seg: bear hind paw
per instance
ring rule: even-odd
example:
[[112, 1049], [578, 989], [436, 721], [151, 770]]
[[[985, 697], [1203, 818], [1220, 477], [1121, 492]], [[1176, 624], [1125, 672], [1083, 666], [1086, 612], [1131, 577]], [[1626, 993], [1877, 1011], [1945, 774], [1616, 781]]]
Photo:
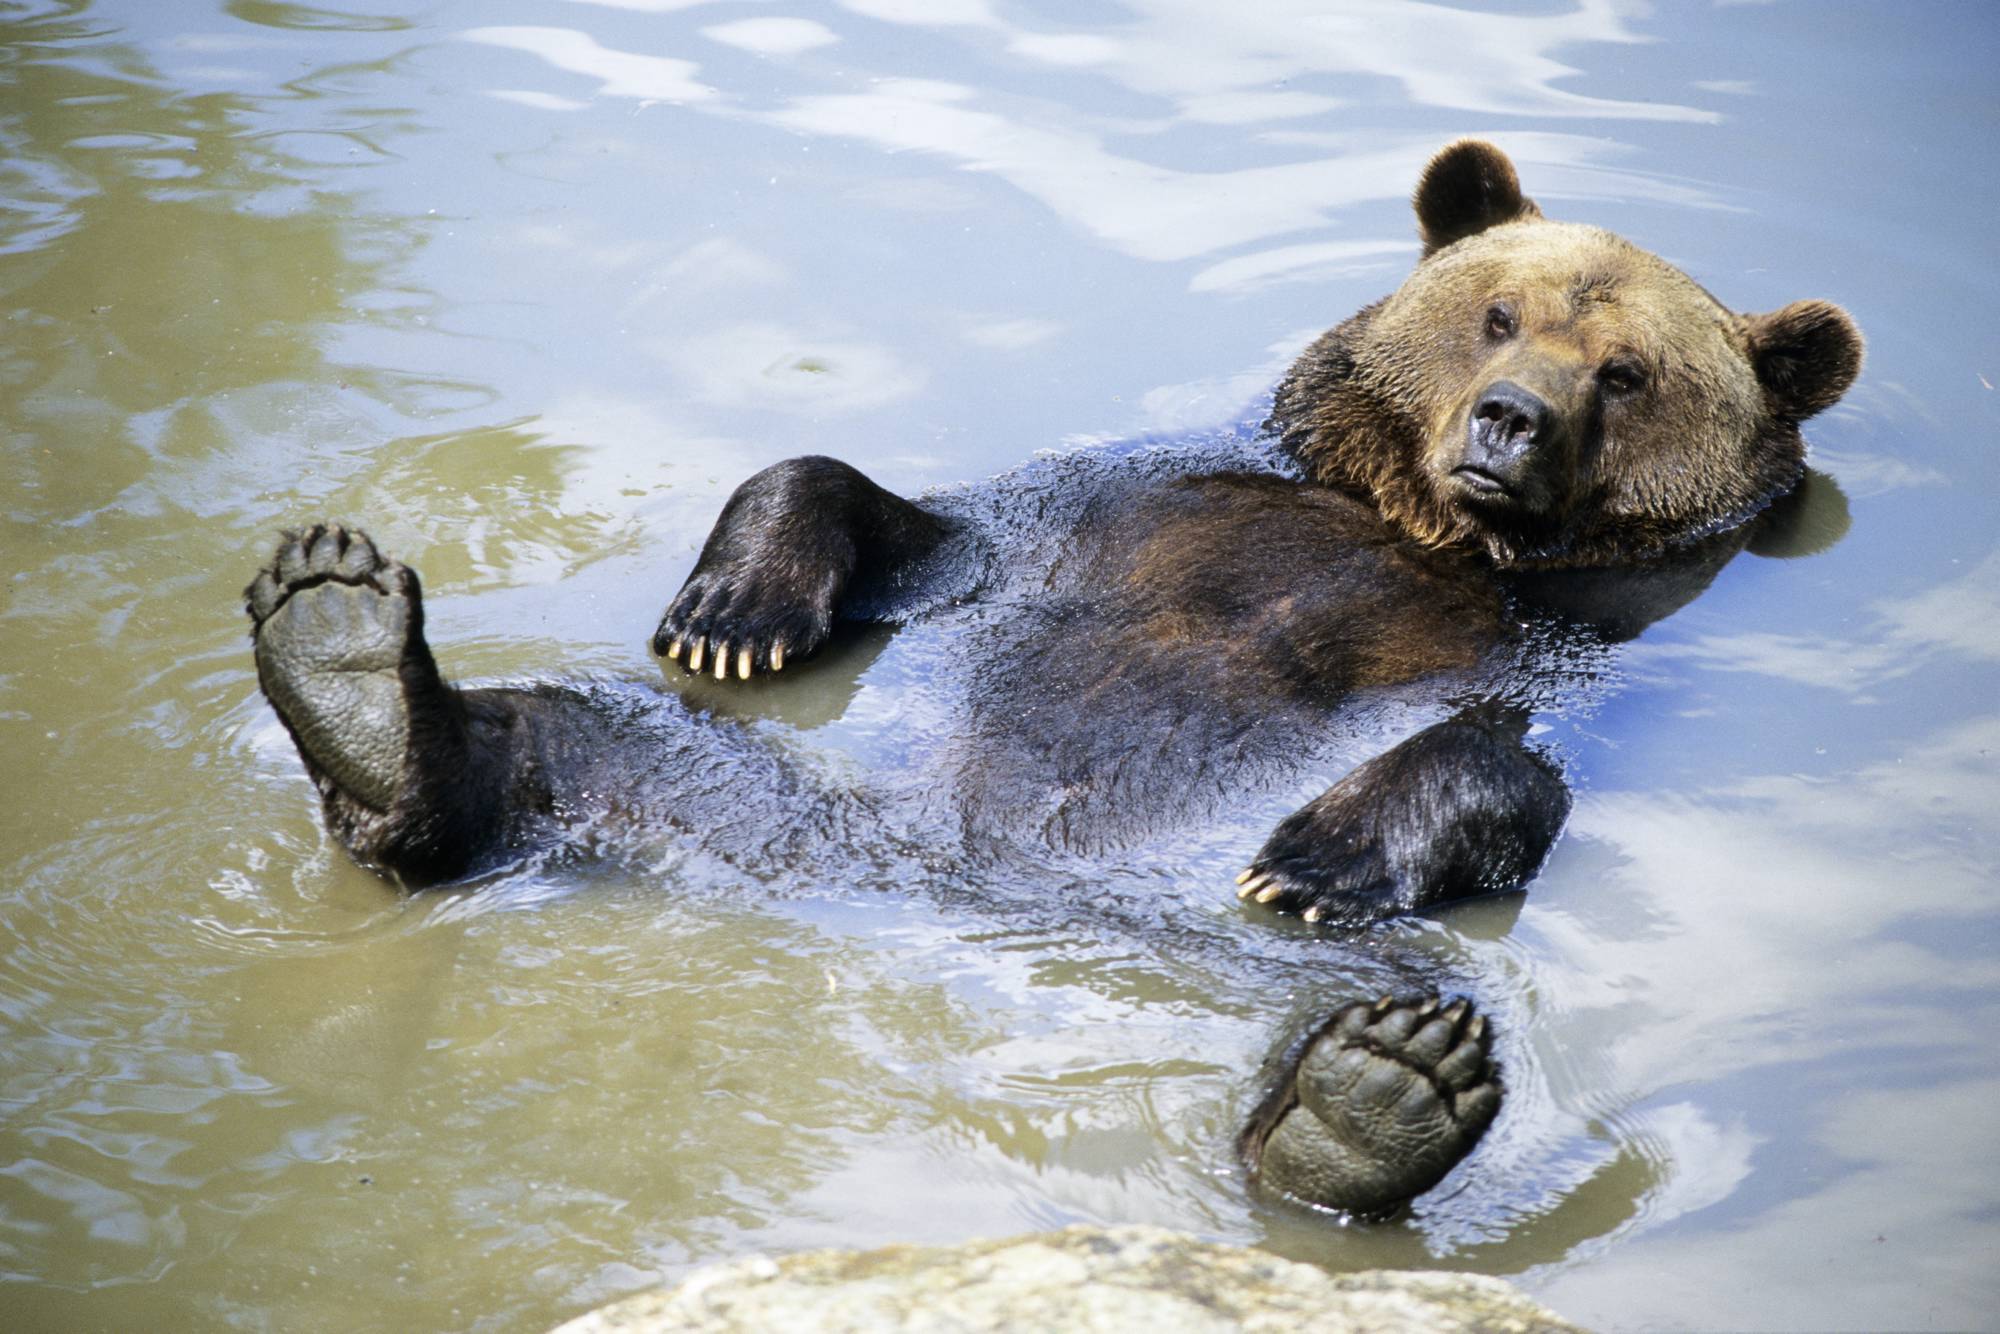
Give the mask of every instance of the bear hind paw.
[[1254, 1180], [1265, 1190], [1315, 1207], [1380, 1218], [1434, 1186], [1477, 1145], [1496, 1115], [1503, 1097], [1488, 1024], [1465, 1000], [1384, 997], [1343, 1007], [1296, 1049], [1279, 1082], [1243, 1135], [1242, 1149]]
[[245, 591], [260, 685], [286, 725], [315, 779], [330, 800], [337, 793], [373, 812], [389, 811], [406, 784], [407, 757], [413, 728], [412, 684], [432, 684], [437, 676], [422, 639], [421, 595], [415, 572], [383, 557], [366, 534], [337, 525], [318, 524], [301, 531], [284, 533], [273, 556]]

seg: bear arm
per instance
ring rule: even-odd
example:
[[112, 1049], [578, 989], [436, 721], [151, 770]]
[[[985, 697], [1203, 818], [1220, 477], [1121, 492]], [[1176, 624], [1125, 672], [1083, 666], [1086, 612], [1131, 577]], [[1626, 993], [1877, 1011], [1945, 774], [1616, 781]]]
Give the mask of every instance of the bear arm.
[[754, 671], [774, 671], [822, 645], [836, 620], [897, 620], [921, 607], [929, 561], [952, 531], [951, 522], [883, 489], [853, 467], [829, 458], [810, 456], [779, 463], [749, 478], [731, 495], [685, 584], [668, 607], [653, 638], [654, 652], [698, 670], [711, 661], [716, 675], [746, 678]]
[[1459, 899], [1516, 890], [1539, 869], [1567, 817], [1571, 796], [1550, 762], [1523, 746], [1527, 716], [1520, 710], [1477, 708], [1426, 728], [1362, 765], [1278, 825], [1244, 876], [1240, 896], [1341, 925], [1358, 926]]

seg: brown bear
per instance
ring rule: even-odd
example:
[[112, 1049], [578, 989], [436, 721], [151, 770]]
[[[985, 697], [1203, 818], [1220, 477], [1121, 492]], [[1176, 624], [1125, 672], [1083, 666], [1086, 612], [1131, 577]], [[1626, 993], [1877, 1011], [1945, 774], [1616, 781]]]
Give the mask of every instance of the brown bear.
[[[1747, 542], [1805, 470], [1798, 423], [1836, 400], [1858, 372], [1862, 343], [1839, 308], [1811, 301], [1755, 317], [1732, 313], [1679, 270], [1601, 229], [1544, 220], [1498, 149], [1470, 140], [1448, 146], [1428, 166], [1414, 199], [1424, 256], [1402, 287], [1314, 342], [1283, 380], [1262, 442], [1086, 453], [911, 503], [830, 458], [799, 458], [752, 476], [732, 495], [652, 642], [679, 670], [739, 681], [801, 665], [846, 621], [891, 621], [922, 664], [909, 724], [867, 776], [815, 759], [808, 740], [691, 707], [682, 695], [595, 683], [458, 690], [441, 678], [424, 639], [418, 579], [353, 530], [323, 526], [287, 536], [247, 592], [260, 680], [319, 787], [328, 824], [359, 859], [413, 883], [458, 878], [540, 844], [586, 842], [595, 850], [676, 838], [769, 881], [840, 883], [864, 855], [873, 874], [934, 886], [1089, 883], [1091, 868], [1173, 854], [1184, 861], [1310, 774], [1350, 770], [1271, 829], [1240, 878], [1239, 896], [1338, 929], [1523, 885], [1548, 854], [1570, 802], [1554, 763], [1523, 744], [1529, 716], [1578, 673], [1560, 670], [1685, 603]], [[1478, 1141], [1501, 1102], [1488, 1025], [1465, 1003], [1424, 996], [1344, 1007], [1293, 1047], [1241, 1139], [1245, 1161], [1270, 1189], [1328, 1208], [1377, 1215], [1430, 1188]], [[1411, 716], [1426, 723], [1358, 765], [1354, 749]]]

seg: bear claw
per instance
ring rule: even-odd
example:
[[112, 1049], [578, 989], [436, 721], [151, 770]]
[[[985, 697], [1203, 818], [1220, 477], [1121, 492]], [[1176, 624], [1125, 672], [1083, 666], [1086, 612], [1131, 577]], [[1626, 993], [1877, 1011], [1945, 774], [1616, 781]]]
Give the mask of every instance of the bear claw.
[[713, 568], [698, 568], [668, 608], [653, 639], [654, 652], [698, 675], [707, 667], [717, 680], [748, 680], [757, 673], [781, 671], [788, 657], [804, 656], [822, 643], [830, 632], [840, 580], [787, 577], [738, 561]]
[[1285, 845], [1281, 833], [1238, 878], [1237, 899], [1298, 913], [1306, 922], [1332, 922], [1359, 926], [1395, 911], [1396, 885], [1378, 848], [1366, 845], [1351, 847], [1342, 855], [1321, 860], [1316, 850], [1294, 849]]

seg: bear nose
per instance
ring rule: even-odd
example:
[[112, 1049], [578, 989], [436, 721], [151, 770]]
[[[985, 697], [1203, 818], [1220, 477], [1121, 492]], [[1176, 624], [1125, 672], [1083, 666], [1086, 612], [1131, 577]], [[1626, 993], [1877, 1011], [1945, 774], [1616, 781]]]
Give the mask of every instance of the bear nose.
[[1490, 385], [1480, 396], [1469, 420], [1467, 446], [1460, 465], [1454, 470], [1469, 483], [1482, 489], [1513, 492], [1525, 479], [1533, 449], [1547, 439], [1554, 412], [1543, 399], [1518, 384], [1503, 380]]
[[1531, 445], [1540, 442], [1550, 416], [1549, 405], [1534, 393], [1510, 381], [1499, 381], [1488, 387], [1474, 410], [1475, 423], [1488, 423], [1485, 434], [1496, 435], [1503, 441], [1513, 441], [1518, 437], [1522, 444]]

